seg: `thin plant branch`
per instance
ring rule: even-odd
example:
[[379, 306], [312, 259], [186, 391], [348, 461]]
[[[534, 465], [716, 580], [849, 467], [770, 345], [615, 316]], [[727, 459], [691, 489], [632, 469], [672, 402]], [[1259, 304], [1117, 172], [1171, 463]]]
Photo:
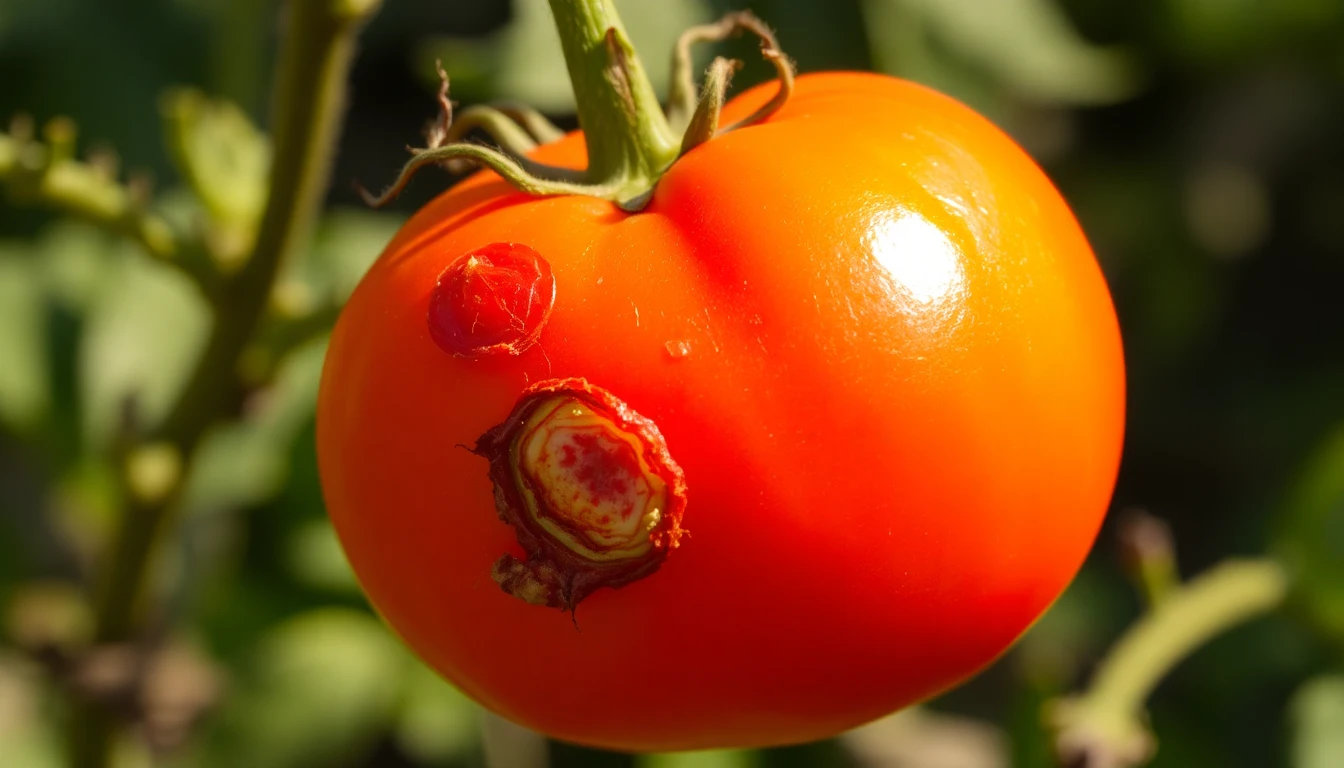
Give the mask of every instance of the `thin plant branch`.
[[118, 182], [105, 164], [84, 162], [73, 158], [74, 125], [66, 120], [55, 120], [47, 125], [47, 144], [23, 135], [24, 131], [0, 133], [0, 183], [12, 203], [42, 206], [71, 214], [113, 233], [125, 236], [139, 244], [148, 254], [160, 261], [173, 262], [178, 250], [175, 234], [167, 222], [149, 210], [144, 189]]
[[1288, 579], [1281, 565], [1268, 560], [1227, 561], [1172, 591], [1126, 632], [1099, 666], [1088, 689], [1080, 695], [1051, 704], [1046, 717], [1056, 734], [1056, 749], [1065, 765], [1081, 768], [1125, 768], [1148, 762], [1157, 747], [1148, 727], [1144, 703], [1164, 676], [1190, 653], [1232, 627], [1281, 606], [1288, 592]]

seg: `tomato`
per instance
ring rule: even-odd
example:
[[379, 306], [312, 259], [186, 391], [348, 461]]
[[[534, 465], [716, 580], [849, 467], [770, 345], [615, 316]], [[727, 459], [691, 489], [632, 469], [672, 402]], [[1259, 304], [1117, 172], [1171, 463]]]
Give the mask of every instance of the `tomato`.
[[[1124, 378], [1117, 322], [1102, 274], [1074, 217], [1041, 170], [999, 130], [957, 102], [913, 84], [876, 75], [839, 73], [801, 76], [789, 102], [767, 122], [718, 136], [675, 162], [639, 214], [584, 196], [529, 198], [482, 172], [438, 197], [405, 225], [355, 291], [332, 336], [317, 411], [320, 468], [330, 515], [355, 571], [380, 614], [426, 662], [486, 707], [516, 722], [564, 740], [630, 751], [784, 744], [824, 738], [948, 689], [994, 660], [1055, 600], [1083, 562], [1109, 503], [1122, 443]], [[631, 456], [656, 443], [669, 459], [663, 470], [639, 464], [617, 480], [648, 483], [638, 501], [681, 499], [676, 538], [663, 538], [646, 572], [628, 579], [602, 577], [582, 595], [509, 594], [505, 570], [540, 561], [533, 530], [502, 513], [510, 456], [561, 433], [545, 420], [571, 406], [589, 439]], [[553, 294], [520, 293], [523, 345], [504, 354], [476, 355], [437, 342], [428, 317], [473, 253], [538, 254], [546, 269], [524, 261], [529, 281], [553, 275]], [[578, 168], [585, 164], [583, 138], [573, 135], [536, 151], [539, 160]], [[771, 95], [767, 86], [731, 101], [724, 122], [746, 115]], [[610, 517], [595, 499], [558, 526]], [[616, 540], [630, 532], [601, 529], [589, 541]], [[573, 385], [599, 394], [553, 399]]]

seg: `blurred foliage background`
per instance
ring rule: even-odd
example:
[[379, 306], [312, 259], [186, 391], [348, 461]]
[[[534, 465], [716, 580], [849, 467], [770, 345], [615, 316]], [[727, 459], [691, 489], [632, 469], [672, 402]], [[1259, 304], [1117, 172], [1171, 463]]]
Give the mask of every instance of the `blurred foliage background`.
[[[1295, 563], [1299, 590], [1289, 609], [1218, 638], [1173, 673], [1150, 704], [1160, 748], [1154, 766], [1344, 766], [1344, 159], [1344, 1], [1329, 0], [626, 0], [617, 4], [655, 79], [661, 80], [676, 31], [746, 4], [772, 25], [801, 70], [876, 69], [932, 84], [983, 111], [1022, 143], [1056, 181], [1082, 221], [1113, 288], [1125, 339], [1130, 384], [1128, 437], [1114, 511], [1140, 507], [1170, 522], [1183, 573], [1195, 573], [1229, 555], [1278, 552]], [[552, 744], [485, 715], [413, 660], [366, 608], [324, 517], [313, 453], [312, 410], [323, 345], [320, 332], [288, 345], [271, 384], [248, 398], [240, 421], [211, 432], [194, 467], [158, 589], [169, 607], [165, 651], [152, 660], [140, 737], [122, 745], [123, 764], [185, 766], [898, 766], [934, 768], [1052, 765], [1040, 707], [1077, 687], [1142, 606], [1116, 555], [1120, 514], [1113, 514], [1086, 569], [1050, 613], [997, 665], [944, 698], [829, 743], [761, 752], [629, 757]], [[107, 451], [128, 393], [147, 420], [160, 416], [183, 383], [205, 334], [209, 316], [180, 276], [136, 254], [136, 247], [89, 225], [20, 204], [0, 204], [0, 238], [0, 766], [60, 765], [66, 706], [42, 673], [44, 642], [89, 632], [81, 595], [114, 513]], [[204, 109], [206, 129], [226, 132], [236, 186], [218, 189], [214, 208], [248, 207], [247, 168], [267, 161], [265, 140], [247, 133], [245, 117], [263, 126], [279, 14], [276, 0], [0, 0], [0, 115], [73, 118], [84, 149], [152, 181], [163, 215], [191, 226], [193, 207], [171, 151], [173, 114]], [[305, 255], [286, 269], [284, 292], [299, 303], [345, 296], [403, 218], [450, 181], [425, 175], [387, 212], [359, 207], [353, 180], [377, 187], [390, 179], [433, 111], [434, 58], [443, 59], [460, 102], [520, 97], [572, 128], [572, 101], [543, 0], [388, 0], [361, 40], [326, 212]], [[746, 61], [738, 86], [770, 76], [745, 41], [724, 46]], [[237, 113], [201, 102], [179, 85], [237, 104]]]

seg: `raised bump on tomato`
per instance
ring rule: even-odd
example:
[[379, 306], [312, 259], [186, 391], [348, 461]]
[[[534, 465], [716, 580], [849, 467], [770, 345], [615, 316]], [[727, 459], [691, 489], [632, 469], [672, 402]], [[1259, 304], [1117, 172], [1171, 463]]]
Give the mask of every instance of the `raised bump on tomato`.
[[555, 280], [549, 264], [536, 250], [523, 244], [499, 242], [490, 244], [457, 257], [440, 275], [430, 298], [428, 322], [431, 337], [442, 350], [459, 357], [476, 358], [499, 354], [519, 355], [536, 342], [552, 310], [555, 300]]

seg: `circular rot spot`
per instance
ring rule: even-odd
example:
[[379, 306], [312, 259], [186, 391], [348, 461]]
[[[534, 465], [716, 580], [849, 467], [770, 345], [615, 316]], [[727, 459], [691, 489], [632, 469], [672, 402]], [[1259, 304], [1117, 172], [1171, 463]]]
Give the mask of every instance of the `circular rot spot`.
[[654, 574], [687, 532], [680, 525], [686, 506], [687, 486], [684, 473], [671, 456], [657, 425], [609, 392], [580, 378], [542, 380], [526, 388], [506, 420], [482, 434], [471, 451], [488, 460], [496, 515], [513, 528], [525, 558], [506, 552], [492, 565], [491, 576], [504, 592], [529, 603], [571, 611], [596, 589], [620, 587]]
[[551, 312], [555, 299], [555, 282], [549, 263], [534, 249], [518, 243], [493, 243], [456, 258], [441, 274], [430, 299], [428, 317], [429, 330], [436, 344], [445, 351], [459, 357], [474, 358], [503, 353], [517, 355], [535, 343]]

